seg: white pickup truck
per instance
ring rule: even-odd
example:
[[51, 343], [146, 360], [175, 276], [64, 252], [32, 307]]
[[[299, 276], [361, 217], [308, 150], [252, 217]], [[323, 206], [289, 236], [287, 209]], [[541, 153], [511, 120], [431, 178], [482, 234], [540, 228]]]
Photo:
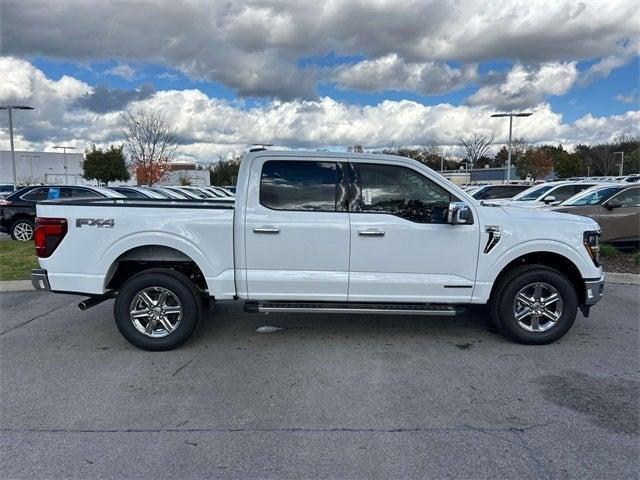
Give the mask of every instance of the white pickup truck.
[[31, 273], [36, 289], [90, 296], [79, 305], [82, 310], [113, 297], [116, 326], [129, 342], [146, 350], [169, 350], [182, 344], [194, 333], [203, 315], [206, 301], [244, 300], [247, 312], [301, 312], [387, 314], [454, 315], [469, 305], [488, 305], [496, 327], [518, 343], [543, 344], [558, 340], [571, 328], [579, 308], [585, 316], [603, 294], [604, 276], [598, 261], [599, 227], [592, 219], [559, 213], [482, 204], [426, 166], [406, 158], [383, 155], [256, 150], [247, 154], [240, 165], [235, 204], [176, 200], [136, 199], [106, 199], [50, 201], [38, 203], [35, 242], [41, 268]]

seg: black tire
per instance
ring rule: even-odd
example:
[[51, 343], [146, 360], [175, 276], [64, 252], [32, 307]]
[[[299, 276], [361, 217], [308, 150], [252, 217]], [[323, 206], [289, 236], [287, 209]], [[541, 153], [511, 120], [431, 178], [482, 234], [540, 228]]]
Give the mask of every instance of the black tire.
[[[33, 233], [35, 228], [35, 224], [33, 220], [26, 218], [16, 220], [12, 223], [9, 232], [13, 240], [20, 241], [29, 241], [33, 240]], [[27, 226], [30, 230], [30, 234], [26, 237], [24, 231], [24, 226]], [[21, 231], [20, 227], [23, 227]]]
[[[538, 345], [551, 343], [559, 339], [567, 333], [575, 321], [578, 307], [578, 297], [573, 285], [565, 276], [555, 269], [541, 265], [525, 265], [516, 268], [509, 272], [501, 278], [495, 288], [489, 305], [493, 322], [498, 329], [508, 337], [519, 343], [533, 345]], [[516, 319], [513, 310], [516, 295], [525, 287], [537, 282], [541, 282], [555, 288], [562, 301], [562, 311], [557, 321], [547, 331], [529, 331], [520, 325]]]
[[[114, 315], [117, 328], [127, 341], [140, 349], [152, 351], [165, 351], [177, 348], [189, 339], [197, 329], [203, 316], [202, 297], [192, 282], [185, 275], [170, 269], [156, 268], [144, 271], [132, 277], [120, 288], [114, 304]], [[143, 333], [136, 328], [130, 314], [131, 305], [137, 295], [144, 290], [153, 287], [157, 287], [168, 290], [179, 301], [182, 311], [180, 320], [176, 328], [165, 336], [155, 338]]]

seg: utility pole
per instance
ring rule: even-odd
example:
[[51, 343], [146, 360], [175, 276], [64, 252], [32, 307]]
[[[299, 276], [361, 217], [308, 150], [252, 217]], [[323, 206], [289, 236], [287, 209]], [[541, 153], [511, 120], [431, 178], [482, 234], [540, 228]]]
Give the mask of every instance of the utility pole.
[[624, 155], [624, 151], [617, 151], [619, 152], [614, 152], [614, 156], [616, 154], [621, 154], [621, 161], [619, 167], [620, 167], [619, 172], [619, 176], [623, 176], [624, 175], [623, 173]]
[[491, 117], [509, 117], [509, 131], [508, 148], [507, 171], [507, 184], [510, 180], [511, 163], [512, 151], [512, 137], [513, 117], [527, 117], [533, 114], [529, 112], [519, 112], [517, 113], [500, 113], [492, 114]]
[[76, 149], [76, 147], [68, 146], [64, 145], [66, 146], [55, 146], [52, 148], [57, 149], [62, 149], [64, 153], [64, 160], [65, 180], [65, 185], [68, 185], [68, 176], [67, 155], [67, 149], [72, 150]]
[[13, 131], [12, 110], [33, 110], [33, 107], [28, 106], [24, 105], [1, 105], [0, 110], [8, 110], [9, 130], [10, 142], [10, 146], [12, 161], [12, 170], [13, 186], [14, 190], [17, 190], [17, 179], [16, 168], [15, 155], [14, 144]]

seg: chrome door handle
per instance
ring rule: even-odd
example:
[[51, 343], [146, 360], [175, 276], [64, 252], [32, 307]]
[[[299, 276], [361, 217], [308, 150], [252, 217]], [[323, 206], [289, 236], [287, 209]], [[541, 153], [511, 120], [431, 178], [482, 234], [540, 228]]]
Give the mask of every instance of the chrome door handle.
[[262, 227], [260, 228], [253, 228], [253, 232], [255, 233], [270, 234], [279, 234], [280, 232], [280, 228], [272, 227]]
[[381, 237], [385, 235], [385, 232], [380, 230], [362, 230], [357, 233], [361, 236], [366, 236]]

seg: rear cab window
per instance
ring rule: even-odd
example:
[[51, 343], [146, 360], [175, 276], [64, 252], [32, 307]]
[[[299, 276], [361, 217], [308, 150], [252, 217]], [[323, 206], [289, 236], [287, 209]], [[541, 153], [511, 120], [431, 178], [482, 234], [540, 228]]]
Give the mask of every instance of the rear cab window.
[[336, 162], [290, 161], [282, 161], [274, 160], [265, 162], [262, 167], [260, 183], [260, 204], [273, 210], [334, 212], [338, 210], [337, 205], [337, 186], [342, 180], [342, 167]]

